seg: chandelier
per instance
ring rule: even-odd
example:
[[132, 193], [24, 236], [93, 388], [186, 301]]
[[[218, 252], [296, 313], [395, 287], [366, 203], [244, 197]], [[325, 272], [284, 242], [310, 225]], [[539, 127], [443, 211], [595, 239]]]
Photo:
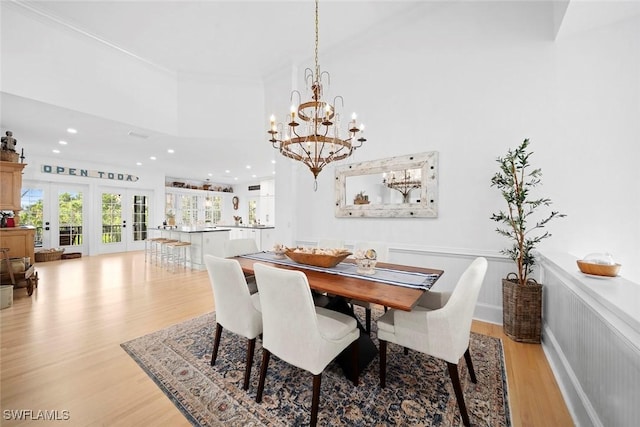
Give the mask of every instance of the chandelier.
[[297, 95], [298, 105], [293, 104], [286, 120], [291, 120], [287, 124], [277, 123], [274, 115], [270, 116], [269, 142], [284, 156], [304, 163], [314, 175], [314, 188], [317, 189], [317, 176], [327, 164], [347, 158], [367, 140], [363, 137], [364, 125], [357, 126], [356, 121], [357, 115], [353, 113], [344, 137], [340, 134], [341, 120], [341, 114], [336, 109], [338, 99], [344, 107], [344, 102], [341, 96], [336, 96], [331, 104], [323, 99], [323, 76], [330, 84], [330, 75], [326, 71], [321, 73], [318, 61], [318, 0], [315, 0], [315, 70], [305, 69], [304, 79], [308, 90], [311, 94], [311, 100], [306, 102], [302, 103], [300, 93], [294, 89], [291, 94], [291, 102], [294, 103], [294, 96]]
[[421, 177], [421, 173], [420, 169], [416, 169], [412, 170], [407, 170], [401, 171], [399, 177], [395, 171], [383, 174], [383, 182], [388, 188], [399, 191], [403, 197], [403, 203], [409, 203], [410, 201], [409, 197], [412, 190], [421, 188], [422, 184]]

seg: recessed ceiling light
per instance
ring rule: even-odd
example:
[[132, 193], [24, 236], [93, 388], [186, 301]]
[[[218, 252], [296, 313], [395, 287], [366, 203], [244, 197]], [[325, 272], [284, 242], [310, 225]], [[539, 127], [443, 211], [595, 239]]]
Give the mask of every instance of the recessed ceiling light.
[[272, 165], [273, 164], [277, 163], [276, 162], [275, 158], [274, 160], [271, 160]]
[[67, 141], [61, 140], [59, 142], [60, 145], [66, 145], [68, 144]]
[[237, 182], [238, 178], [239, 177], [234, 177], [234, 181], [235, 179]]
[[252, 178], [256, 178], [257, 175], [253, 174], [252, 177]]
[[60, 150], [56, 149], [53, 149], [52, 152], [58, 154], [60, 153]]
[[214, 175], [212, 173], [208, 173], [208, 176], [211, 177]]
[[140, 162], [136, 162], [137, 167], [138, 166], [141, 166], [143, 164]]
[[67, 128], [67, 132], [71, 134], [77, 134], [77, 130], [73, 128]]
[[274, 171], [271, 173], [275, 175], [276, 173], [276, 171]]
[[247, 165], [246, 168], [247, 169], [251, 169], [251, 165]]
[[175, 152], [174, 149], [168, 149], [167, 152], [171, 154], [173, 154]]
[[152, 160], [156, 160], [156, 157], [155, 156], [151, 156], [150, 159]]
[[228, 174], [230, 173], [230, 170], [225, 170], [225, 173]]

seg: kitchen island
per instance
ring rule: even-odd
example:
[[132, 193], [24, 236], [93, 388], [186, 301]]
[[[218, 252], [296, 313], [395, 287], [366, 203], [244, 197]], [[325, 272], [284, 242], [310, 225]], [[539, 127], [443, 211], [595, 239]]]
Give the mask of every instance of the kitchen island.
[[224, 246], [226, 241], [230, 239], [230, 229], [225, 227], [160, 227], [157, 229], [152, 229], [153, 233], [150, 237], [162, 237], [191, 243], [187, 258], [187, 263], [191, 268], [201, 270], [205, 269], [204, 258], [205, 253], [220, 257], [224, 257]]
[[274, 230], [274, 226], [246, 226], [240, 225], [222, 226], [218, 225], [216, 226], [201, 226], [191, 227], [187, 226], [169, 227], [161, 226], [156, 229], [152, 229], [149, 237], [160, 237], [178, 240], [191, 243], [188, 258], [188, 265], [195, 269], [205, 269], [203, 255], [208, 254], [221, 257], [225, 257], [224, 248], [225, 242], [230, 239], [253, 238], [256, 242], [257, 247], [261, 251], [268, 251], [272, 249], [275, 243]]
[[255, 239], [258, 249], [262, 251], [271, 251], [275, 243], [275, 227], [262, 225], [254, 226], [233, 225], [231, 226], [222, 226], [230, 229], [230, 239], [251, 238]]

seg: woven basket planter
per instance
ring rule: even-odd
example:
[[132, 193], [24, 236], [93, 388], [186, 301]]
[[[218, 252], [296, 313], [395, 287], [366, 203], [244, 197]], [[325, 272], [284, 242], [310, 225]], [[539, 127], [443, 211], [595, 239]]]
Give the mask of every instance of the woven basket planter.
[[513, 340], [518, 342], [533, 343], [541, 343], [542, 288], [542, 284], [532, 283], [522, 286], [517, 283], [509, 279], [503, 279], [503, 328], [506, 335]]

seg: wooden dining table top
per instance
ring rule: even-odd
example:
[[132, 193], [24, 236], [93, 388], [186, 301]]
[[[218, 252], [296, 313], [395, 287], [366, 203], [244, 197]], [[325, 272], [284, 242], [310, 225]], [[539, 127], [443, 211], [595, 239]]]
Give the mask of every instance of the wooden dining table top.
[[[411, 311], [425, 291], [424, 290], [378, 282], [366, 279], [342, 276], [320, 271], [305, 269], [303, 264], [294, 266], [278, 264], [265, 261], [258, 261], [253, 259], [241, 257], [235, 257], [245, 274], [255, 274], [253, 265], [257, 262], [285, 269], [302, 271], [306, 274], [310, 288], [318, 292], [341, 296], [348, 299], [354, 299], [381, 305], [387, 307], [407, 311]], [[438, 275], [438, 279], [445, 271], [441, 270], [387, 263], [377, 263], [376, 266], [386, 268], [410, 272], [415, 272]], [[353, 259], [347, 259], [342, 262], [355, 263]]]

